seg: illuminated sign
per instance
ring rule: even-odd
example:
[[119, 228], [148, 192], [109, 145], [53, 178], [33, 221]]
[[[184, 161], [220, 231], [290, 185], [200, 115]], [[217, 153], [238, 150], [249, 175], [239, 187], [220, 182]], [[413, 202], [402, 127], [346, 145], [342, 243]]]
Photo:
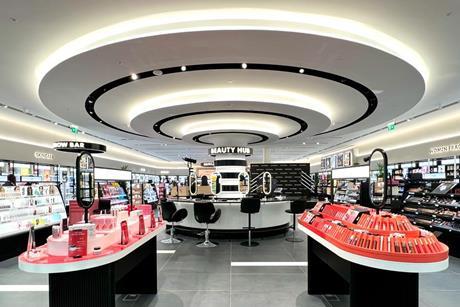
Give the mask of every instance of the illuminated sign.
[[432, 155], [445, 153], [449, 152], [460, 151], [460, 143], [455, 144], [445, 145], [444, 145], [432, 147], [430, 149], [430, 154]]
[[395, 122], [391, 122], [387, 124], [387, 130], [390, 132], [394, 131], [396, 128], [396, 124]]
[[106, 146], [104, 145], [92, 143], [83, 142], [69, 141], [59, 141], [54, 143], [53, 144], [53, 148], [58, 151], [71, 152], [75, 153], [79, 153], [83, 151], [86, 151], [90, 153], [104, 153], [106, 150]]
[[202, 161], [201, 166], [206, 167], [214, 167], [214, 162], [203, 162]]
[[221, 147], [217, 147], [211, 148], [209, 149], [209, 153], [212, 157], [213, 156], [220, 154], [236, 154], [248, 156], [252, 155], [253, 151], [252, 148], [247, 147], [235, 146], [219, 146]]
[[37, 159], [49, 160], [53, 160], [54, 159], [54, 155], [50, 153], [40, 152], [34, 152], [34, 157]]

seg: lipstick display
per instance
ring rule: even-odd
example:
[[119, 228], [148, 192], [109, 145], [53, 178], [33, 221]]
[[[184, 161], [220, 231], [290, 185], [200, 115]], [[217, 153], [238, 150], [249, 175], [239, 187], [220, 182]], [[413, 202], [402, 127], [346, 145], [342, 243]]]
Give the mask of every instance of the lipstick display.
[[405, 216], [383, 212], [377, 213], [374, 209], [353, 205], [334, 204], [319, 202], [312, 210], [306, 211], [299, 219], [300, 224], [341, 249], [351, 253], [367, 257], [391, 261], [428, 263], [442, 261], [448, 258], [448, 247], [439, 241], [431, 232], [420, 229], [412, 224]]

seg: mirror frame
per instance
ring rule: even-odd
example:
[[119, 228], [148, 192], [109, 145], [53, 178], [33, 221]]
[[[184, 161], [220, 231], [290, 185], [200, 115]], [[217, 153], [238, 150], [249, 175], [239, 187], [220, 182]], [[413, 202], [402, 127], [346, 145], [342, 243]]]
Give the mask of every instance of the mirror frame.
[[[264, 172], [262, 176], [262, 190], [265, 195], [269, 195], [271, 193], [272, 177], [271, 173], [269, 172]], [[265, 176], [267, 174], [268, 174], [270, 186], [269, 184], [269, 191], [267, 192], [266, 193], [265, 186], [266, 181]]]
[[[381, 209], [385, 206], [388, 196], [388, 157], [386, 153], [383, 149], [379, 148], [375, 148], [372, 152], [369, 157], [365, 159], [368, 160], [369, 166], [369, 196], [371, 204], [373, 205], [376, 210], [378, 215], [380, 209]], [[379, 203], [374, 203], [373, 198], [371, 186], [371, 176], [372, 168], [371, 170], [372, 156], [376, 153], [381, 153], [383, 158], [383, 175], [384, 179], [383, 184], [382, 201]]]
[[[193, 196], [197, 195], [198, 186], [197, 182], [198, 178], [195, 172], [191, 172], [189, 175], [189, 191], [191, 196]], [[192, 177], [194, 177], [195, 188], [195, 192], [193, 194], [192, 191]]]
[[[222, 191], [222, 183], [220, 179], [219, 182], [219, 192], [215, 193], [214, 194], [214, 189], [215, 191], [217, 191], [217, 186], [215, 186], [216, 184], [217, 184], [217, 180], [215, 181], [212, 180], [212, 176], [215, 176], [220, 178], [221, 179], [222, 179], [222, 175], [218, 172], [213, 172], [211, 175], [211, 192], [213, 195], [217, 195], [221, 193]], [[215, 189], [214, 188], [214, 185], [215, 187]]]
[[[249, 193], [250, 189], [250, 177], [248, 172], [247, 171], [243, 171], [238, 174], [238, 191], [245, 196]], [[247, 191], [245, 193], [241, 191], [240, 186], [240, 176], [242, 175], [248, 179]]]
[[[95, 165], [94, 160], [92, 156], [89, 152], [84, 151], [79, 154], [76, 160], [76, 194], [77, 202], [80, 207], [84, 209], [84, 215], [85, 223], [88, 223], [89, 218], [88, 213], [89, 208], [91, 208], [94, 203], [95, 197], [95, 180], [94, 176], [95, 170]], [[85, 188], [81, 186], [82, 181], [81, 178], [84, 173], [91, 173], [91, 172], [82, 172], [80, 165], [83, 158], [89, 159], [92, 166], [92, 176], [89, 176], [89, 188]], [[84, 197], [83, 193], [82, 193], [84, 189], [89, 189], [90, 194], [89, 197]], [[88, 183], [87, 181], [84, 183]]]

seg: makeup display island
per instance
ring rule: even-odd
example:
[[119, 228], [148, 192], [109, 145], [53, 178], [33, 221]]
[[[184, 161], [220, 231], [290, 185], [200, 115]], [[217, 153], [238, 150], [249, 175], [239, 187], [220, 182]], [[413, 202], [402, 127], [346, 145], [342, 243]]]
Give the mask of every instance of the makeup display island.
[[414, 307], [419, 305], [419, 273], [438, 272], [448, 268], [448, 247], [439, 241], [432, 233], [413, 226], [406, 217], [385, 212], [378, 213], [373, 209], [352, 205], [342, 205], [319, 202], [313, 209], [304, 213], [299, 219], [299, 228], [308, 235], [308, 293], [312, 295], [333, 294], [350, 294], [350, 307], [377, 306], [397, 306]]
[[[233, 199], [225, 200], [221, 199], [215, 200], [173, 200], [178, 209], [185, 208], [189, 213], [193, 213], [193, 207], [195, 202], [212, 202], [216, 209], [221, 209], [221, 218], [215, 223], [210, 225], [210, 229], [213, 234], [224, 237], [240, 236], [244, 237], [247, 236], [247, 229], [242, 229], [248, 226], [248, 215], [240, 212], [241, 201], [237, 199]], [[260, 212], [256, 214], [252, 214], [252, 227], [255, 227], [254, 233], [258, 236], [268, 235], [272, 235], [276, 233], [283, 233], [287, 230], [292, 219], [291, 215], [288, 214], [284, 211], [290, 208], [290, 201], [286, 200], [261, 200]], [[191, 216], [175, 226], [178, 232], [200, 232], [206, 229], [206, 225], [198, 223], [193, 216]]]
[[[130, 216], [120, 213], [121, 223], [110, 215], [98, 215], [90, 217], [93, 223], [74, 225], [60, 236], [49, 236], [47, 244], [22, 254], [19, 258], [19, 268], [25, 272], [49, 274], [49, 307], [63, 306], [72, 307], [83, 306], [90, 307], [115, 306], [115, 294], [157, 294], [157, 255], [156, 236], [164, 230], [166, 226], [164, 222], [157, 222], [152, 224], [150, 215], [143, 215], [138, 210], [131, 212]], [[72, 227], [77, 228], [76, 234], [72, 233]], [[79, 233], [83, 228], [83, 236]]]

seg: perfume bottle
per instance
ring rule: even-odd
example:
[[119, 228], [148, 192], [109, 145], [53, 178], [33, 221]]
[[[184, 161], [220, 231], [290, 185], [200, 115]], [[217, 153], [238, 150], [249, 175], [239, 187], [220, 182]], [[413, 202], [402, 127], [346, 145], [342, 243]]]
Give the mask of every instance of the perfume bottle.
[[36, 253], [35, 247], [36, 249], [35, 236], [35, 230], [33, 224], [29, 229], [29, 233], [27, 247], [27, 257], [30, 257], [31, 255]]
[[151, 223], [150, 227], [151, 226], [150, 228], [155, 228], [156, 226], [156, 221], [155, 212], [154, 208], [151, 212]]

